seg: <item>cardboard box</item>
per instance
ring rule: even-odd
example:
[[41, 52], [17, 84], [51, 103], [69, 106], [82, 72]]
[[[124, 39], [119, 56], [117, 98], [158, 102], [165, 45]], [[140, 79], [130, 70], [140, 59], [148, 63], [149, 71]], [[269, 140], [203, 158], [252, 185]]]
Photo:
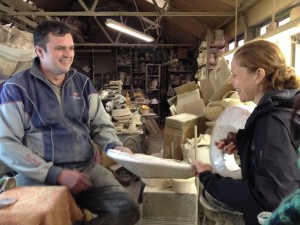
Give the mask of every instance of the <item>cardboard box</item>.
[[176, 106], [176, 110], [177, 114], [186, 113], [195, 114], [193, 115], [203, 116], [203, 114], [202, 110], [205, 106], [205, 104], [202, 98], [199, 99], [194, 101], [185, 102]]
[[201, 99], [200, 94], [200, 92], [198, 88], [197, 89], [190, 91], [179, 94], [177, 94], [177, 105], [184, 104], [191, 102], [194, 102], [195, 100], [199, 100]]
[[200, 89], [201, 95], [203, 99], [205, 104], [207, 104], [209, 102], [209, 98], [214, 94], [214, 89], [209, 78], [205, 78], [207, 79], [203, 79], [199, 80], [200, 85]]
[[[177, 95], [176, 98], [176, 110], [172, 108], [171, 107], [173, 115], [176, 112], [176, 114], [186, 113], [193, 114], [199, 116], [203, 116], [202, 109], [205, 105], [204, 101], [201, 97], [200, 92], [198, 85], [194, 82], [190, 82], [188, 83], [175, 88], [174, 89]], [[170, 98], [169, 104], [175, 102], [175, 98], [171, 99]]]
[[176, 106], [175, 105], [171, 105], [169, 108], [171, 116], [172, 115], [173, 117], [173, 115], [177, 115]]
[[190, 91], [197, 90], [198, 90], [198, 87], [196, 83], [194, 82], [189, 82], [187, 83], [182, 85], [178, 87], [175, 87], [174, 90], [177, 95], [185, 93]]
[[169, 98], [167, 101], [170, 106], [178, 104], [177, 103], [177, 96], [172, 96], [174, 97]]
[[224, 95], [230, 91], [234, 91], [235, 90], [232, 85], [229, 84], [228, 79], [230, 78], [227, 78], [225, 82], [212, 94], [208, 100], [209, 101], [218, 101], [223, 100]]
[[225, 83], [228, 78], [231, 74], [231, 72], [227, 63], [223, 57], [217, 64], [214, 68], [209, 74], [209, 78], [211, 82], [212, 86], [214, 90], [215, 91]]
[[166, 117], [165, 121], [164, 138], [164, 152], [163, 157], [166, 158], [181, 160], [183, 159], [181, 148], [182, 143], [186, 141], [187, 138], [194, 138], [194, 127], [197, 126], [197, 137], [201, 133], [205, 133], [207, 128], [205, 124], [207, 120], [203, 117], [191, 114], [186, 113], [182, 113], [174, 116]]

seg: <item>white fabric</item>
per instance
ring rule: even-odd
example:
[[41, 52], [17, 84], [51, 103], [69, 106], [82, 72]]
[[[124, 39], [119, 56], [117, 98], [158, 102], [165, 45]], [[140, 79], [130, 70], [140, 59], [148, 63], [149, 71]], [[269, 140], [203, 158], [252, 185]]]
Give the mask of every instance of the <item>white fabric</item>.
[[233, 106], [226, 109], [222, 112], [216, 121], [215, 125], [212, 132], [210, 147], [210, 155], [212, 164], [214, 171], [224, 177], [230, 177], [234, 179], [241, 179], [241, 171], [238, 165], [235, 160], [234, 155], [229, 155], [222, 152], [224, 151], [217, 148], [215, 142], [227, 137], [228, 132], [234, 132], [236, 133], [239, 129], [243, 129], [248, 118], [253, 110], [253, 108], [245, 105], [240, 105], [236, 106]]
[[[25, 31], [21, 31], [15, 28], [9, 28], [0, 25], [0, 75], [9, 76], [13, 75], [20, 70], [16, 70], [17, 66], [23, 69], [28, 67], [28, 63], [33, 60], [36, 55], [33, 42], [33, 38], [31, 33]], [[21, 65], [18, 63], [23, 63], [24, 61], [25, 65]]]

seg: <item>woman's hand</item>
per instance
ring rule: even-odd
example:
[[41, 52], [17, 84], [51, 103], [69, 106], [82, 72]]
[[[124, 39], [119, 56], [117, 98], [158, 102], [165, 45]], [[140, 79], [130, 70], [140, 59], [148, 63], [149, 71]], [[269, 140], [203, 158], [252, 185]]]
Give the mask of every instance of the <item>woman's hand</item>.
[[220, 140], [215, 142], [216, 145], [218, 149], [220, 149], [224, 151], [224, 153], [231, 154], [236, 154], [238, 151], [236, 145], [236, 133], [232, 132], [229, 132], [227, 136], [227, 138], [223, 139]]
[[208, 171], [212, 171], [213, 169], [211, 165], [210, 164], [206, 164], [201, 162], [197, 160], [193, 163], [193, 168], [195, 169], [196, 173], [196, 175], [200, 174], [201, 172]]

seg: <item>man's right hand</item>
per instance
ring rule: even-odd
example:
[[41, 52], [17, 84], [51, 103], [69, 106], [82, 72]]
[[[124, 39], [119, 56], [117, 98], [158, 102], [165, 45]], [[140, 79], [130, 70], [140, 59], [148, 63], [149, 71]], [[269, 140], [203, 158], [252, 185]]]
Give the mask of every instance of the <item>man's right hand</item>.
[[59, 175], [57, 179], [57, 183], [61, 185], [66, 186], [72, 193], [76, 194], [81, 192], [92, 186], [92, 184], [84, 174], [80, 172], [75, 170], [71, 170], [63, 169]]

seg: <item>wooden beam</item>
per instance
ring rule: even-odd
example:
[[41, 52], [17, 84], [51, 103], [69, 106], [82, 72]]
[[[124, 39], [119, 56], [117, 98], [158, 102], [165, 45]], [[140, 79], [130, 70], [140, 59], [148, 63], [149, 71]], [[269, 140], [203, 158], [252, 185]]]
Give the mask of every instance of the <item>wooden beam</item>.
[[219, 17], [217, 16], [223, 17], [234, 16], [235, 12], [165, 12], [161, 14], [158, 12], [102, 12], [92, 12], [90, 11], [86, 12], [82, 11], [70, 12], [16, 12], [11, 11], [7, 12], [2, 12], [0, 15], [11, 16], [76, 16], [80, 17], [81, 16], [85, 17], [96, 16], [102, 17], [113, 16], [135, 16], [133, 17], [140, 16], [152, 16], [173, 17], [189, 17], [193, 16], [197, 17], [201, 17], [206, 16], [204, 17], [212, 16]]

